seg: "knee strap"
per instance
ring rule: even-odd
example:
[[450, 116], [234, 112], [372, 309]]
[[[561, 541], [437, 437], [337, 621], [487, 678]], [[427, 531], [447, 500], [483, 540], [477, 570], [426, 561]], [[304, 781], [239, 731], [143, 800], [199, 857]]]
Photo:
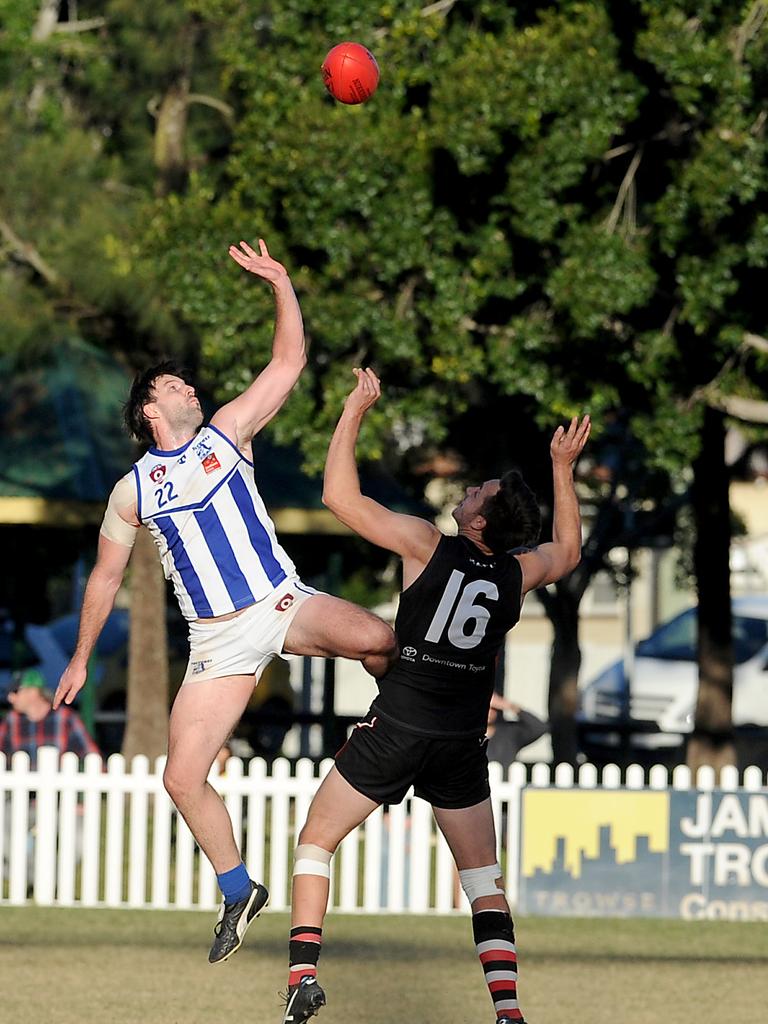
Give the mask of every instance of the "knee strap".
[[330, 862], [333, 854], [314, 844], [303, 844], [296, 847], [293, 875], [314, 875], [330, 879]]
[[500, 866], [498, 862], [492, 865], [459, 871], [459, 876], [462, 887], [471, 905], [477, 899], [484, 896], [498, 896], [504, 894], [504, 890], [495, 884], [497, 880], [503, 878]]

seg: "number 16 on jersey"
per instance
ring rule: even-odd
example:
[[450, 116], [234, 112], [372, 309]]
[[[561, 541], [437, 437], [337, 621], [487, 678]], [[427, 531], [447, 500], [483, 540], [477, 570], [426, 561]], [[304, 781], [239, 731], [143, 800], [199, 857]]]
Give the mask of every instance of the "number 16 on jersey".
[[[492, 582], [487, 580], [474, 580], [462, 589], [465, 573], [455, 569], [451, 573], [447, 584], [425, 636], [426, 640], [435, 643], [439, 643], [448, 624], [447, 637], [450, 643], [457, 648], [467, 650], [476, 647], [481, 641], [485, 633], [491, 613], [483, 604], [474, 604], [476, 597], [483, 596], [489, 600], [498, 601], [499, 597], [498, 587]], [[475, 622], [471, 632], [467, 633], [466, 628], [469, 622]]]

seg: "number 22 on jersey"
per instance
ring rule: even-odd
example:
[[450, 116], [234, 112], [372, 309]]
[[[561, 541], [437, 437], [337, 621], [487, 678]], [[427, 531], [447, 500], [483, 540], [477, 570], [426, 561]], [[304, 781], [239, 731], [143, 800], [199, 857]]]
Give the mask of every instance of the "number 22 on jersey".
[[[485, 633], [491, 613], [484, 605], [473, 603], [480, 594], [490, 600], [499, 601], [499, 590], [493, 582], [485, 580], [475, 580], [462, 589], [465, 573], [455, 569], [451, 573], [447, 584], [425, 636], [426, 640], [438, 644], [448, 623], [447, 638], [453, 646], [466, 650], [476, 647], [481, 641]], [[474, 626], [471, 632], [467, 634], [465, 628], [470, 621], [474, 621]]]
[[178, 495], [175, 493], [172, 481], [168, 481], [159, 488], [154, 491], [158, 508], [162, 508], [170, 502], [177, 499]]

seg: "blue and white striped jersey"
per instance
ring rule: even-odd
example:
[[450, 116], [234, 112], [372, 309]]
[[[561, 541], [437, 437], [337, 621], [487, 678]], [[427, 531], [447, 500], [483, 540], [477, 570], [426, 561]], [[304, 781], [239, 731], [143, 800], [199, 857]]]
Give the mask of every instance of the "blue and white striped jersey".
[[159, 549], [165, 576], [172, 580], [182, 614], [189, 620], [219, 616], [248, 606], [270, 594], [285, 579], [296, 574], [295, 566], [277, 540], [274, 527], [256, 487], [252, 463], [244, 457], [231, 440], [213, 426], [203, 427], [188, 443], [172, 452], [151, 448], [133, 467], [137, 487], [139, 520], [150, 530]]

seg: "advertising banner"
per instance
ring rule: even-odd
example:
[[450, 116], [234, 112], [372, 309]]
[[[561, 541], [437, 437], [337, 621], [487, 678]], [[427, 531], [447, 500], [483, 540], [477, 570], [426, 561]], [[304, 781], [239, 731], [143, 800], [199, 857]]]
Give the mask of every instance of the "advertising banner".
[[555, 916], [678, 917], [688, 919], [768, 920], [768, 792], [760, 792], [542, 789], [526, 788], [521, 803], [520, 913]]

